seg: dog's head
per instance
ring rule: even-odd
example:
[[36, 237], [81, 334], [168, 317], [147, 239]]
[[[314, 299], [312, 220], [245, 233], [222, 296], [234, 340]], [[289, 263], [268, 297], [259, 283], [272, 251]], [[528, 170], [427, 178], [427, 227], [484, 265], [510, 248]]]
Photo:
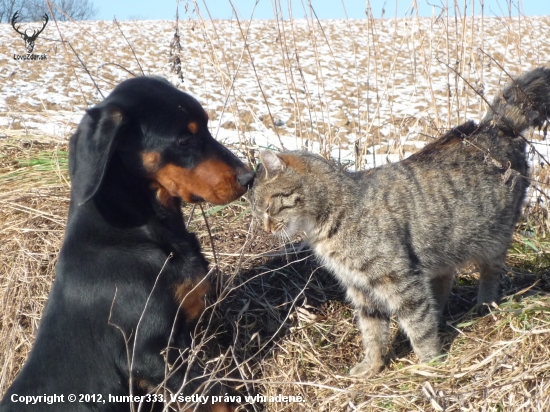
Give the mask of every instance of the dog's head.
[[162, 204], [169, 205], [172, 198], [179, 197], [188, 202], [208, 201], [215, 204], [223, 204], [233, 201], [245, 193], [253, 178], [253, 172], [226, 148], [213, 138], [207, 127], [208, 115], [197, 100], [174, 87], [162, 78], [144, 76], [127, 80], [118, 85], [105, 100], [87, 111], [70, 143], [70, 173], [73, 184], [71, 195], [76, 204], [80, 205], [92, 198], [101, 185], [110, 162], [115, 156], [131, 172], [149, 181], [151, 188], [157, 191], [157, 197]]

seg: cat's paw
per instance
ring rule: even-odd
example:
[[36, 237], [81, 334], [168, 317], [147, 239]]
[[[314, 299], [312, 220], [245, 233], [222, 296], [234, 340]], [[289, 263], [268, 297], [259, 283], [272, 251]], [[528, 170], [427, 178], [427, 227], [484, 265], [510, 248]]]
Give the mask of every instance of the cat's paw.
[[478, 304], [476, 310], [478, 316], [482, 317], [487, 315], [490, 313], [490, 309], [489, 304], [485, 303], [480, 303], [482, 304]]
[[438, 351], [433, 351], [435, 352], [431, 352], [423, 354], [418, 354], [418, 359], [420, 364], [427, 364], [441, 357], [441, 353]]
[[383, 365], [379, 363], [364, 362], [357, 363], [350, 371], [350, 375], [352, 376], [371, 377], [376, 375], [381, 369]]

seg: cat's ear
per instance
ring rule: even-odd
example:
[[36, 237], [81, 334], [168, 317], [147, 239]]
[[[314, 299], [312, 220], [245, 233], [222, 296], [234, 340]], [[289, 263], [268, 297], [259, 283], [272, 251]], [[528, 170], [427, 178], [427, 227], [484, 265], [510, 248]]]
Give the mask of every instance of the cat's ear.
[[280, 158], [274, 152], [269, 150], [266, 150], [259, 153], [260, 160], [266, 171], [268, 175], [275, 175], [285, 170], [287, 167], [286, 163]]

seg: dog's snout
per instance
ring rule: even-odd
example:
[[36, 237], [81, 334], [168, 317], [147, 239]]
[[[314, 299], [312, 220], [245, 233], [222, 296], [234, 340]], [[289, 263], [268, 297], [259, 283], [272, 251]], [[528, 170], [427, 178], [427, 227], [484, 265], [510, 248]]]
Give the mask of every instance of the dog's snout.
[[241, 186], [246, 187], [250, 187], [252, 184], [255, 176], [254, 172], [248, 169], [242, 169], [238, 171], [237, 180]]

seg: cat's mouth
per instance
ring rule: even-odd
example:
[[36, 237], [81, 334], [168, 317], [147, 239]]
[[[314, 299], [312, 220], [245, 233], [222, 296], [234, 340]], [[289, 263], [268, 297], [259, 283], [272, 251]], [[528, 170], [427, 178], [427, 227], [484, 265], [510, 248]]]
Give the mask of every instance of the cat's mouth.
[[279, 220], [273, 219], [268, 213], [264, 213], [263, 218], [263, 227], [266, 232], [270, 233], [275, 234], [283, 230], [284, 226], [285, 226], [283, 222]]
[[291, 237], [295, 234], [301, 232], [307, 236], [313, 230], [314, 226], [311, 220], [306, 217], [285, 219], [280, 219], [274, 218], [267, 213], [263, 213], [261, 216], [261, 220], [263, 228], [266, 232], [276, 235], [282, 234], [287, 237]]

